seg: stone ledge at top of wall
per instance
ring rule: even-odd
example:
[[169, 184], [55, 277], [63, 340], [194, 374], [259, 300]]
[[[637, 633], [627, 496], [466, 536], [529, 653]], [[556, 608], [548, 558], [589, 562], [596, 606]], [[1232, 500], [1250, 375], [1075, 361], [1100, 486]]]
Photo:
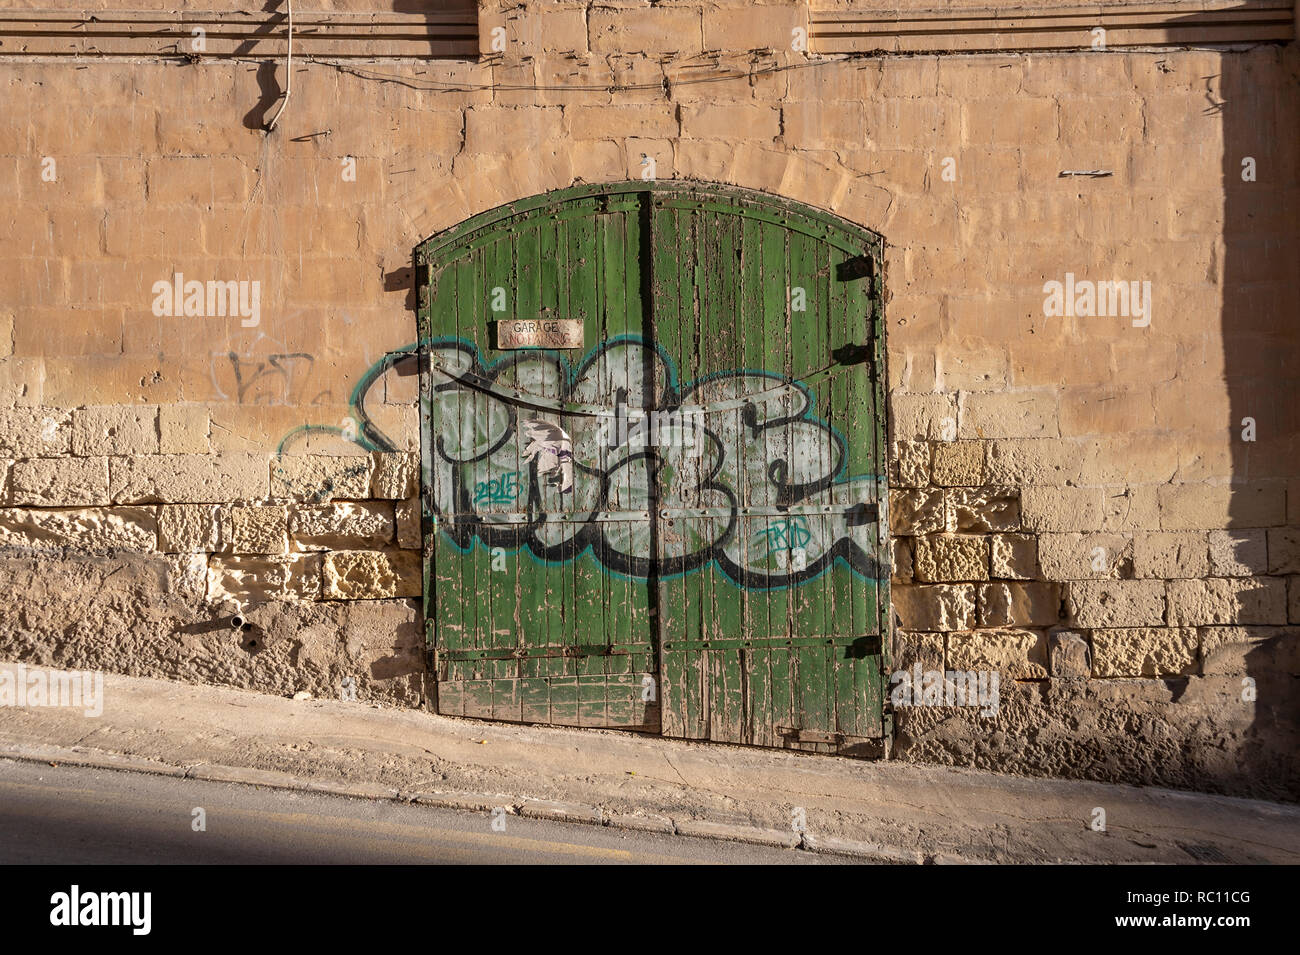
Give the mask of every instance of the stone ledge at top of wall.
[[[4, 53], [31, 56], [177, 56], [178, 39], [186, 42], [182, 49], [209, 58], [248, 57], [284, 57], [287, 29], [274, 8], [256, 14], [227, 0], [204, 0], [200, 10], [149, 10], [150, 3], [107, 3], [103, 0], [40, 0], [38, 9], [7, 9], [0, 21], [0, 39]], [[332, 5], [351, 9], [297, 11], [294, 18], [294, 54], [307, 57], [356, 56], [418, 58], [470, 58], [480, 53], [479, 16], [473, 2], [445, 3], [424, 11], [380, 10], [360, 0], [346, 0]], [[206, 29], [202, 52], [190, 49], [191, 29]]]
[[1087, 6], [1066, 2], [997, 3], [990, 0], [964, 0], [944, 6], [923, 0], [893, 0], [885, 4], [860, 0], [836, 3], [816, 0], [808, 21], [812, 51], [823, 54], [886, 52], [893, 53], [1093, 49], [1096, 27], [1103, 30], [1105, 49], [1178, 43], [1193, 45], [1291, 40], [1296, 36], [1294, 10], [1286, 0], [1254, 0], [1230, 6], [1225, 2], [1212, 2], [1193, 9], [1175, 0], [1126, 4], [1115, 0]]
[[[650, 6], [610, 0], [555, 9], [542, 5], [504, 9], [502, 4], [452, 3], [431, 11], [377, 10], [357, 0], [344, 0], [330, 11], [300, 11], [295, 18], [295, 52], [311, 57], [500, 58], [514, 60], [544, 51], [646, 54], [786, 50], [817, 55], [1038, 50], [1092, 51], [1098, 26], [1105, 31], [1105, 48], [1287, 41], [1295, 36], [1294, 12], [1287, 0], [1249, 0], [1243, 3], [1210, 2], [1195, 10], [1180, 2], [1121, 3], [1114, 0], [1088, 6], [1065, 2], [1011, 3], [970, 0], [944, 6], [929, 0], [894, 0], [890, 3], [777, 0], [756, 4], [727, 0], [705, 3], [679, 2]], [[4, 51], [28, 55], [176, 55], [176, 42], [197, 26], [207, 29], [204, 57], [282, 57], [287, 29], [270, 16], [231, 10], [228, 0], [208, 0], [201, 11], [119, 11], [109, 18], [103, 0], [89, 3], [43, 0], [40, 10], [10, 10], [0, 24]], [[97, 21], [81, 11], [102, 11]], [[76, 11], [80, 19], [70, 24], [69, 11]], [[497, 46], [503, 30], [506, 48]]]

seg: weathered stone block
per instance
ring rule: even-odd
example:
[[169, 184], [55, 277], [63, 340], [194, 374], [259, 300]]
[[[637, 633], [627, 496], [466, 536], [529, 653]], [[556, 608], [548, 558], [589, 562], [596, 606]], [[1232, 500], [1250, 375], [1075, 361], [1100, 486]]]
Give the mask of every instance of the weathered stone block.
[[1265, 530], [1261, 529], [1251, 530], [1216, 530], [1210, 532], [1208, 541], [1211, 573], [1216, 576], [1239, 577], [1268, 573], [1268, 555]]
[[270, 467], [270, 484], [272, 497], [317, 503], [337, 499], [364, 499], [369, 498], [373, 465], [370, 455], [347, 455], [341, 456], [305, 455], [279, 457], [272, 460]]
[[1057, 398], [1055, 394], [1044, 392], [991, 392], [966, 394], [962, 406], [958, 436], [965, 438], [988, 438], [995, 439], [1016, 438], [1059, 437], [1057, 421]]
[[109, 503], [107, 458], [102, 457], [83, 458], [41, 458], [17, 461], [13, 466], [10, 499], [11, 503], [18, 505], [73, 506]]
[[72, 453], [81, 456], [104, 455], [151, 455], [159, 452], [158, 408], [152, 406], [110, 405], [79, 409], [73, 412]]
[[302, 600], [317, 600], [321, 598], [323, 586], [323, 576], [324, 556], [316, 553], [291, 555], [288, 567], [288, 577], [285, 583], [285, 591], [290, 597]]
[[771, 4], [755, 8], [749, 5], [739, 7], [705, 8], [703, 14], [703, 28], [704, 50], [785, 50], [789, 45], [794, 28], [808, 24], [808, 10], [801, 4]]
[[897, 536], [915, 536], [943, 531], [945, 526], [944, 492], [940, 490], [917, 489], [908, 491], [890, 491], [890, 532]]
[[1104, 493], [1102, 530], [1125, 531], [1159, 529], [1160, 523], [1157, 488], [1152, 486], [1138, 486], [1116, 489], [1106, 489]]
[[1120, 535], [1108, 534], [1043, 534], [1038, 539], [1038, 557], [1043, 577], [1050, 580], [1068, 580], [1121, 577], [1131, 560], [1132, 541]]
[[986, 479], [991, 483], [1012, 486], [1037, 485], [1060, 486], [1079, 478], [1080, 452], [1075, 443], [1049, 438], [1035, 439], [999, 440], [991, 442], [986, 463]]
[[371, 599], [420, 596], [422, 592], [421, 562], [419, 553], [409, 551], [340, 551], [327, 553], [325, 557], [323, 594], [325, 599]]
[[957, 409], [955, 395], [893, 393], [889, 398], [894, 434], [898, 440], [939, 440], [946, 435], [954, 435], [957, 424]]
[[396, 502], [395, 509], [396, 535], [398, 547], [404, 549], [421, 550], [423, 546], [422, 535], [422, 521], [419, 498], [414, 498], [406, 501]]
[[1279, 484], [1187, 484], [1162, 486], [1159, 490], [1162, 528], [1171, 530], [1270, 527], [1285, 523], [1285, 485]]
[[1018, 529], [1021, 523], [1019, 494], [1018, 490], [1007, 488], [951, 488], [944, 492], [945, 518], [945, 529], [950, 532], [967, 533], [983, 533], [1005, 531]]
[[[565, 109], [574, 140], [592, 140], [633, 137], [648, 138], [672, 138], [679, 135], [679, 126], [675, 111], [666, 104], [646, 103], [606, 106], [573, 106]], [[502, 142], [497, 134], [497, 147], [510, 145]]]
[[910, 669], [919, 663], [924, 671], [941, 671], [945, 669], [944, 658], [944, 636], [939, 633], [900, 631], [895, 631], [892, 659], [892, 666], [895, 671]]
[[231, 544], [232, 551], [237, 554], [264, 554], [271, 555], [282, 554], [287, 551], [287, 520], [286, 509], [281, 506], [236, 506], [230, 510]]
[[1044, 633], [1015, 629], [950, 633], [947, 638], [947, 667], [952, 670], [978, 670], [998, 672], [1002, 680], [1046, 678], [1048, 674], [1047, 638]]
[[973, 487], [983, 483], [984, 473], [985, 443], [978, 441], [953, 441], [934, 444], [932, 472], [934, 484], [952, 487], [960, 486]]
[[393, 505], [386, 502], [337, 502], [330, 504], [295, 507], [291, 516], [290, 531], [297, 546], [304, 550], [357, 550], [374, 549], [392, 543], [395, 532]]
[[1238, 578], [1212, 578], [1196, 580], [1177, 580], [1168, 582], [1169, 622], [1176, 625], [1253, 624], [1285, 624], [1287, 620], [1286, 584], [1284, 579], [1268, 577], [1242, 577]]
[[1292, 527], [1269, 529], [1267, 533], [1268, 574], [1300, 574], [1300, 528]]
[[891, 537], [889, 542], [891, 559], [890, 569], [891, 573], [891, 580], [896, 583], [911, 583], [914, 575], [914, 567], [912, 553], [912, 538]]
[[1055, 680], [1083, 680], [1091, 675], [1091, 650], [1088, 642], [1082, 634], [1071, 631], [1059, 630], [1048, 633], [1051, 677]]
[[210, 432], [211, 420], [207, 407], [195, 405], [164, 405], [159, 408], [159, 450], [165, 454], [206, 454], [211, 452]]
[[1143, 532], [1134, 536], [1134, 573], [1136, 577], [1168, 579], [1202, 577], [1209, 572], [1207, 537], [1203, 532], [1186, 532]]
[[160, 506], [158, 510], [159, 550], [168, 553], [188, 554], [217, 551], [221, 545], [219, 526], [220, 506], [213, 504], [176, 504]]
[[467, 154], [496, 153], [510, 154], [513, 143], [525, 142], [536, 143], [558, 134], [561, 123], [561, 111], [556, 107], [546, 107], [534, 109], [496, 106], [475, 106], [464, 113], [465, 132], [464, 143]]
[[1199, 636], [1194, 628], [1170, 627], [1145, 628], [1099, 629], [1092, 631], [1093, 661], [1093, 676], [1105, 678], [1128, 677], [1158, 677], [1194, 675], [1199, 672]]
[[1104, 511], [1104, 491], [1100, 488], [1054, 487], [1028, 486], [1021, 489], [1021, 516], [1024, 529], [1041, 532], [1094, 531], [1101, 529]]
[[30, 458], [65, 455], [70, 452], [72, 432], [72, 412], [45, 408], [28, 408], [20, 407], [0, 409], [0, 456], [15, 458]]
[[266, 499], [268, 484], [268, 460], [265, 454], [228, 453], [216, 455], [147, 455], [135, 457], [112, 457], [109, 461], [109, 490], [114, 503], [223, 503]]
[[419, 457], [418, 453], [397, 452], [393, 453], [375, 453], [370, 496], [381, 499], [394, 500], [401, 500], [417, 495], [419, 487]]
[[988, 576], [989, 556], [989, 545], [987, 537], [958, 537], [936, 536], [916, 539], [914, 547], [914, 574], [918, 580], [933, 582], [986, 580]]
[[1033, 579], [1039, 576], [1038, 561], [1038, 540], [1034, 536], [1015, 534], [1004, 534], [991, 537], [991, 576], [995, 578], [1016, 579]]
[[703, 42], [703, 24], [701, 11], [697, 8], [660, 8], [643, 9], [627, 8], [592, 8], [588, 16], [589, 43], [591, 51], [602, 53], [658, 52], [697, 53], [701, 51]]
[[978, 589], [978, 605], [980, 626], [1001, 627], [1050, 627], [1059, 624], [1061, 615], [1060, 585], [1052, 583], [999, 583], [981, 584]]
[[1250, 626], [1246, 627], [1206, 627], [1199, 630], [1201, 646], [1202, 670], [1206, 675], [1252, 676], [1257, 679], [1281, 676], [1288, 677], [1300, 676], [1300, 629], [1293, 627]]
[[207, 591], [208, 554], [203, 553], [172, 553], [165, 556], [167, 567], [167, 591], [195, 604], [206, 601]]
[[291, 564], [288, 557], [260, 556], [213, 557], [209, 558], [208, 568], [207, 599], [213, 603], [232, 601], [243, 604], [286, 599]]
[[74, 553], [94, 553], [120, 549], [153, 553], [157, 548], [157, 520], [154, 508], [116, 507], [69, 510], [0, 509], [0, 551], [10, 556], [29, 556], [66, 549]]
[[1071, 581], [1066, 588], [1069, 616], [1074, 625], [1086, 628], [1110, 628], [1161, 625], [1165, 622], [1165, 584], [1160, 581], [1132, 580], [1104, 580], [1100, 581]]
[[892, 462], [894, 466], [891, 484], [896, 487], [919, 488], [927, 486], [930, 482], [930, 462], [931, 458], [930, 443], [923, 441], [896, 441], [893, 445]]
[[729, 141], [749, 139], [773, 139], [780, 134], [781, 116], [779, 108], [751, 103], [724, 104], [712, 103], [683, 104], [681, 111], [682, 136], [694, 139], [723, 139]]
[[894, 587], [891, 592], [894, 608], [904, 629], [920, 631], [940, 631], [963, 630], [973, 627], [975, 618], [975, 587], [970, 584], [958, 585], [915, 585]]

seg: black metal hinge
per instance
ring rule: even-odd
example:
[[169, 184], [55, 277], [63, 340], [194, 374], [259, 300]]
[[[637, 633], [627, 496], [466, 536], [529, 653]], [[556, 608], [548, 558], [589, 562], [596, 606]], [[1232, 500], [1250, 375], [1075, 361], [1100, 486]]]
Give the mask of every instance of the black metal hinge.
[[836, 276], [839, 281], [851, 281], [872, 276], [874, 272], [874, 259], [868, 255], [860, 255], [836, 264]]

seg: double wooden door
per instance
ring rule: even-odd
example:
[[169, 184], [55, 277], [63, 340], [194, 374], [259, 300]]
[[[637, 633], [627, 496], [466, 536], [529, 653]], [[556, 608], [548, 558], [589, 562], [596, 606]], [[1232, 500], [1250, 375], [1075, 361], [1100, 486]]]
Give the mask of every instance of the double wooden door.
[[686, 738], [864, 753], [876, 752], [886, 731], [883, 713], [888, 574], [882, 527], [884, 508], [880, 240], [829, 216], [764, 196], [717, 186], [631, 182], [563, 191], [492, 210], [420, 245], [416, 257], [419, 293], [426, 622], [440, 713], [504, 720], [624, 728]]

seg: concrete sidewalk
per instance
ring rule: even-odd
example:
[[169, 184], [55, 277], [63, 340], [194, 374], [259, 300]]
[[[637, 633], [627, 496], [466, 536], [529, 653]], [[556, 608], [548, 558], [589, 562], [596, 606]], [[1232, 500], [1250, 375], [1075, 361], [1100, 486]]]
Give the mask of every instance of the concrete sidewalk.
[[[230, 689], [110, 675], [105, 675], [103, 715], [93, 718], [74, 708], [0, 706], [0, 756], [426, 803], [487, 813], [499, 806], [522, 815], [789, 846], [891, 862], [1300, 862], [1300, 807], [1235, 798], [1086, 782], [1033, 779], [949, 768], [870, 762], [743, 747], [690, 743], [616, 732], [495, 724], [339, 701], [298, 701]], [[1105, 810], [1106, 832], [1091, 829], [1096, 807]]]

